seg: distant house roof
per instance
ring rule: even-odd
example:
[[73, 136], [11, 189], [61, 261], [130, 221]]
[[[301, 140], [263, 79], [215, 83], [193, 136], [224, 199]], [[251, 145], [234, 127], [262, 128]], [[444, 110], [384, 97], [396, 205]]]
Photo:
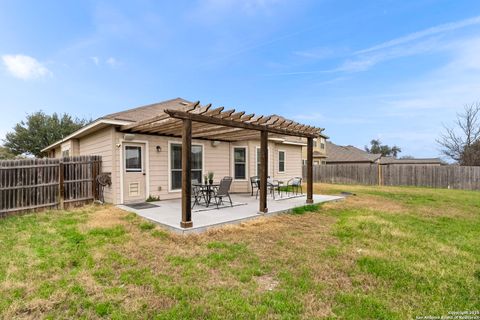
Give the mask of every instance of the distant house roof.
[[337, 145], [327, 140], [327, 163], [373, 163], [377, 161], [381, 158], [381, 154], [371, 154], [365, 151], [350, 145], [348, 146], [343, 146]]
[[391, 157], [383, 157], [379, 160], [381, 164], [413, 164], [422, 165], [420, 164], [427, 165], [441, 165], [445, 164], [441, 159], [437, 158], [421, 158], [403, 159], [399, 159]]

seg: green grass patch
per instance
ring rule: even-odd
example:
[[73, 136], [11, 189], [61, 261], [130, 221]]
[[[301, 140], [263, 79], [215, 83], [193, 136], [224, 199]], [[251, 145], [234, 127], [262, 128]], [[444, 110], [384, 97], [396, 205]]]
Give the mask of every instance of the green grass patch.
[[145, 231], [154, 229], [156, 225], [154, 223], [150, 222], [143, 222], [139, 224], [139, 226], [140, 230]]
[[291, 211], [292, 214], [296, 215], [300, 215], [304, 214], [308, 212], [315, 212], [319, 210], [320, 208], [320, 204], [308, 204], [310, 205], [306, 205], [299, 207], [293, 208]]

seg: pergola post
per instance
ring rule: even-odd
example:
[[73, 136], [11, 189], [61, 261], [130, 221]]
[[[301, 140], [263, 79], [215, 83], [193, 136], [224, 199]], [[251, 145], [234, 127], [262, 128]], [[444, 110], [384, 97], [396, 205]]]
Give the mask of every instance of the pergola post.
[[183, 119], [182, 142], [182, 219], [179, 225], [183, 228], [191, 228], [193, 224], [191, 217], [191, 162], [192, 128], [192, 123], [191, 119]]
[[307, 141], [307, 198], [306, 203], [310, 204], [313, 203], [313, 138], [308, 136]]
[[263, 213], [268, 213], [267, 202], [267, 187], [268, 165], [268, 130], [261, 130], [260, 153], [260, 206], [259, 211]]

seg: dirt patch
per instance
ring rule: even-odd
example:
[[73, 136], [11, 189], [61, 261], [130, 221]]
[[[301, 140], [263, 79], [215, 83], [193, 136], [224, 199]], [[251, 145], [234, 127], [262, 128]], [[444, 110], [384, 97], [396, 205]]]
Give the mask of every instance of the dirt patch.
[[269, 291], [273, 291], [279, 284], [278, 280], [269, 275], [262, 275], [264, 276], [255, 277], [255, 281], [256, 281], [258, 288], [257, 286], [258, 291], [262, 292]]
[[86, 223], [81, 226], [86, 230], [96, 228], [109, 228], [114, 227], [118, 225], [126, 225], [127, 223], [123, 218], [128, 214], [122, 210], [110, 205], [105, 206], [100, 208], [100, 209], [89, 214]]

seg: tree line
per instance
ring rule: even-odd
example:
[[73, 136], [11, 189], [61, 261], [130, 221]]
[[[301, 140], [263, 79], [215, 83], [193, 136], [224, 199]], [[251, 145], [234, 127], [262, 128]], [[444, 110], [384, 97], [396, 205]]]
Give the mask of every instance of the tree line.
[[26, 119], [16, 124], [11, 132], [7, 133], [3, 142], [3, 146], [0, 146], [0, 159], [11, 159], [19, 157], [29, 156], [42, 157], [41, 150], [57, 141], [62, 139], [89, 123], [91, 120], [75, 118], [65, 113], [61, 114], [54, 113], [51, 115], [45, 114], [42, 110], [34, 113], [27, 115]]

